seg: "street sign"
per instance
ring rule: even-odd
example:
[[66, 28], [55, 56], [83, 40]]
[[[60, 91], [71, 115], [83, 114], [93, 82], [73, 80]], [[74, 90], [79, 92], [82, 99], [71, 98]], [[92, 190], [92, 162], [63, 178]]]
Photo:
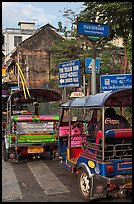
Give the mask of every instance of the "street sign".
[[109, 25], [104, 24], [92, 23], [79, 21], [77, 25], [77, 29], [79, 34], [88, 35], [103, 36], [107, 36], [111, 35], [109, 33], [110, 28], [109, 30]]
[[[85, 73], [92, 73], [92, 58], [85, 58]], [[99, 74], [100, 72], [100, 59], [98, 58], [96, 58], [96, 74]]]
[[95, 42], [101, 39], [100, 38], [99, 36], [87, 36], [87, 37], [90, 41]]
[[59, 63], [59, 86], [60, 88], [65, 87], [79, 87], [80, 85], [80, 60], [78, 59], [70, 61], [67, 62]]
[[132, 74], [117, 74], [115, 75], [101, 75], [100, 78], [100, 92], [106, 91], [117, 90], [127, 88], [132, 88]]

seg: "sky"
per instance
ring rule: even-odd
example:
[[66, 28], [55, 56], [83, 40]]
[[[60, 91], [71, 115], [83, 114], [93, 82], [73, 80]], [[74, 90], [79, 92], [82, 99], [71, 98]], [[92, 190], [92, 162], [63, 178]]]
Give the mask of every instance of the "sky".
[[[68, 9], [72, 10], [76, 16], [82, 10], [84, 9], [83, 2], [2, 2], [2, 27], [3, 29], [8, 28], [19, 28], [18, 23], [19, 22], [34, 22], [36, 28], [39, 28], [43, 26], [48, 23], [57, 28], [59, 23], [57, 22], [62, 21], [63, 25], [64, 26], [71, 27], [71, 22], [68, 18], [63, 16], [64, 12]], [[71, 18], [74, 18], [74, 15], [72, 15]]]

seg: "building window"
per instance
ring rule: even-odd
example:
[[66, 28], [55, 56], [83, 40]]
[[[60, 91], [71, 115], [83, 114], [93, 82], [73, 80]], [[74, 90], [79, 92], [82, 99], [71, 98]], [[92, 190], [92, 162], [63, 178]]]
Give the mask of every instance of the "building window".
[[19, 45], [22, 41], [22, 36], [14, 36], [14, 46], [15, 46]]

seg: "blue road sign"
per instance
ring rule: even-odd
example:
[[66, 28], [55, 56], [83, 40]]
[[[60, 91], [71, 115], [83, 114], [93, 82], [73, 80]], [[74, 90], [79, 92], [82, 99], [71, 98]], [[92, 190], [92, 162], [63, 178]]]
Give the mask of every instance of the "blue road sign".
[[106, 91], [117, 90], [127, 88], [132, 88], [132, 74], [118, 74], [114, 75], [101, 75], [100, 78], [100, 90], [101, 92]]
[[69, 61], [67, 62], [59, 63], [59, 86], [60, 88], [65, 87], [79, 87], [80, 85], [80, 60], [78, 59], [76, 60]]
[[81, 34], [88, 35], [103, 36], [108, 36], [110, 35], [109, 30], [110, 30], [109, 25], [103, 24], [94, 23], [96, 24], [92, 23], [84, 22], [79, 21], [81, 22], [78, 22], [77, 27], [78, 33]]
[[[85, 73], [92, 73], [92, 58], [85, 58]], [[96, 58], [96, 74], [99, 74], [100, 72], [100, 59], [98, 58]]]

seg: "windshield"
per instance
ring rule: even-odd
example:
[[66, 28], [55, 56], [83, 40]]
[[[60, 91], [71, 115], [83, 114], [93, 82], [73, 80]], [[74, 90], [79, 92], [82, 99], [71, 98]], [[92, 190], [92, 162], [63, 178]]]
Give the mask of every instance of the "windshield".
[[[89, 122], [92, 118], [94, 110], [88, 109], [89, 108], [85, 109], [75, 108], [76, 109], [71, 109], [71, 120], [72, 122], [77, 121], [85, 122]], [[64, 109], [64, 112], [62, 118], [62, 122], [69, 122], [69, 109]]]

